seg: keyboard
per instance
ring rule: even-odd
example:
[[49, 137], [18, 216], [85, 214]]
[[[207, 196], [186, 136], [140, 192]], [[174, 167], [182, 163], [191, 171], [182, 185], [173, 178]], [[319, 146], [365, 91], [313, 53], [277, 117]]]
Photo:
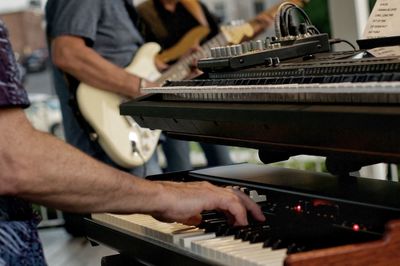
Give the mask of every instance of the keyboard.
[[260, 240], [255, 243], [250, 243], [250, 241], [243, 241], [239, 236], [243, 238], [246, 236], [245, 232], [249, 234], [259, 232], [262, 234], [262, 228], [255, 228], [251, 232], [250, 227], [239, 229], [243, 231], [242, 235], [236, 232], [237, 236], [233, 235], [233, 231], [227, 235], [217, 235], [216, 232], [211, 232], [210, 227], [223, 224], [223, 220], [210, 219], [203, 224], [203, 229], [197, 227], [184, 225], [177, 223], [164, 223], [156, 220], [150, 216], [137, 214], [131, 215], [97, 214], [93, 214], [92, 217], [95, 221], [104, 222], [125, 230], [135, 235], [145, 236], [149, 238], [171, 246], [194, 254], [216, 263], [223, 265], [244, 265], [248, 266], [269, 265], [282, 265], [287, 253], [287, 248], [272, 249], [271, 247], [264, 247], [264, 243]]
[[[89, 236], [93, 239], [102, 238], [101, 242], [114, 247], [129, 255], [134, 250], [141, 248], [136, 255], [140, 257], [148, 250], [150, 254], [148, 260], [157, 260], [156, 265], [188, 265], [184, 263], [168, 262], [162, 263], [162, 258], [155, 258], [150, 255], [162, 253], [159, 248], [204, 262], [199, 265], [281, 265], [292, 256], [307, 254], [321, 250], [328, 250], [335, 247], [354, 246], [382, 239], [386, 222], [400, 216], [400, 204], [396, 196], [400, 185], [383, 181], [363, 179], [348, 182], [329, 175], [294, 170], [244, 164], [230, 167], [219, 167], [182, 173], [174, 173], [151, 178], [173, 181], [184, 181], [205, 180], [221, 186], [232, 185], [241, 190], [259, 204], [267, 219], [263, 224], [250, 219], [248, 227], [231, 227], [222, 213], [211, 211], [202, 213], [203, 219], [199, 226], [188, 226], [177, 223], [163, 223], [147, 215], [135, 214], [131, 215], [93, 214], [91, 219], [100, 227], [93, 229]], [[147, 249], [141, 247], [144, 243], [153, 243]], [[175, 254], [164, 257], [171, 259]], [[144, 242], [138, 243], [136, 239], [140, 239]]]

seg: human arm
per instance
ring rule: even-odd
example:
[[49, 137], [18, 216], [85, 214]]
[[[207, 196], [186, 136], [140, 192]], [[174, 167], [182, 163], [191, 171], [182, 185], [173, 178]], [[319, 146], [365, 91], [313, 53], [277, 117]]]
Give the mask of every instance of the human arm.
[[140, 80], [138, 77], [127, 72], [122, 68], [108, 61], [91, 48], [87, 46], [84, 39], [80, 37], [68, 35], [60, 36], [52, 40], [51, 45], [52, 57], [53, 63], [63, 71], [70, 74], [82, 82], [86, 83], [97, 88], [103, 89], [133, 98], [140, 95]]
[[0, 195], [21, 197], [32, 202], [68, 211], [77, 212], [141, 213], [150, 214], [163, 221], [176, 221], [191, 224], [198, 224], [200, 211], [217, 209], [227, 213], [235, 225], [247, 225], [246, 210], [250, 211], [259, 221], [264, 219], [260, 209], [243, 193], [224, 188], [219, 188], [204, 182], [194, 183], [151, 182], [120, 171], [105, 165], [80, 152], [76, 149], [49, 135], [38, 131], [32, 128], [21, 109], [17, 108], [0, 109], [0, 131], [2, 135], [0, 139]]

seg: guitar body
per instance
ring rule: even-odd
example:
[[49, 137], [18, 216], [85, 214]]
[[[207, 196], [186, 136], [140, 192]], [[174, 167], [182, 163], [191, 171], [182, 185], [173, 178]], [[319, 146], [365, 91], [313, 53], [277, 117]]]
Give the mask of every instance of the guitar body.
[[[160, 134], [160, 130], [153, 130], [142, 128], [130, 117], [121, 116], [119, 112], [119, 106], [124, 99], [118, 94], [100, 89], [81, 83], [77, 90], [77, 100], [80, 111], [85, 119], [91, 126], [97, 134], [99, 144], [111, 159], [120, 166], [127, 168], [131, 168], [139, 166], [148, 161], [157, 147]], [[125, 70], [147, 80], [156, 80], [160, 75], [154, 64], [154, 58], [160, 50], [159, 45], [154, 43], [147, 43], [140, 48], [132, 62]], [[132, 147], [133, 140], [135, 148]]]

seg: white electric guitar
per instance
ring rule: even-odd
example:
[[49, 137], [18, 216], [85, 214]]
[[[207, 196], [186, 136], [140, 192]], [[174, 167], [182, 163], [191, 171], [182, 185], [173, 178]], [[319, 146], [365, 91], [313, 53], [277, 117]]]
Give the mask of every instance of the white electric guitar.
[[[100, 89], [81, 83], [77, 90], [77, 100], [81, 114], [90, 125], [96, 133], [97, 140], [103, 149], [114, 162], [123, 167], [130, 168], [142, 165], [150, 159], [157, 146], [160, 134], [160, 130], [152, 130], [145, 128], [141, 128], [131, 117], [125, 116], [121, 116], [119, 112], [119, 105], [126, 99], [118, 94]], [[160, 46], [155, 43], [147, 43], [140, 48], [130, 65], [124, 70], [147, 80], [156, 80], [160, 75], [154, 64], [154, 58], [160, 50]]]
[[[160, 134], [160, 130], [153, 130], [142, 128], [130, 117], [121, 116], [119, 112], [119, 106], [125, 99], [119, 95], [111, 92], [95, 88], [81, 82], [77, 90], [77, 101], [81, 112], [86, 121], [89, 123], [96, 133], [98, 142], [111, 159], [120, 166], [128, 168], [139, 166], [148, 161], [157, 147]], [[168, 80], [181, 80], [187, 77], [192, 71], [192, 65], [195, 60], [211, 56], [210, 48], [230, 44], [238, 44], [245, 38], [251, 38], [255, 34], [252, 23], [247, 23], [240, 25], [222, 27], [220, 33], [202, 45], [199, 50], [181, 59], [162, 74], [158, 71], [154, 63], [154, 59], [158, 54], [160, 50], [160, 46], [155, 43], [148, 43], [142, 46], [138, 51], [132, 62], [125, 70], [130, 73], [140, 77], [146, 80], [156, 82], [161, 84]], [[262, 13], [273, 16], [279, 5], [277, 5]], [[300, 4], [306, 0], [291, 0], [290, 2]]]

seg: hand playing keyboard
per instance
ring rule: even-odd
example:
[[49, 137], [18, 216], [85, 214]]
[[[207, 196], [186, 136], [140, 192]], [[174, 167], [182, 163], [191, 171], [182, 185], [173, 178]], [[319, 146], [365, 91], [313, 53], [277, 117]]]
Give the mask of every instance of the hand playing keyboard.
[[163, 186], [162, 191], [159, 195], [161, 197], [158, 201], [160, 205], [158, 210], [152, 214], [155, 218], [165, 222], [170, 222], [175, 221], [189, 225], [196, 225], [200, 223], [202, 218], [201, 212], [207, 210], [215, 210], [223, 212], [226, 216], [229, 223], [235, 226], [243, 226], [248, 225], [247, 211], [257, 220], [262, 221], [266, 220], [260, 208], [257, 204], [241, 191], [230, 188], [221, 188], [206, 182], [172, 183], [174, 182], [157, 182]]

